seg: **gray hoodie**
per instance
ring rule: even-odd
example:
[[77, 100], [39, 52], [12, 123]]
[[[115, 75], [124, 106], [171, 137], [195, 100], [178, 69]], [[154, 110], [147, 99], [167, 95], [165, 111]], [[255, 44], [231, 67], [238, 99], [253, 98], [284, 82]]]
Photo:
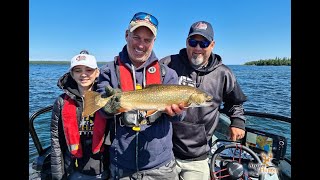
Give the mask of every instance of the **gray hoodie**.
[[214, 105], [209, 107], [193, 108], [188, 108], [187, 113], [182, 121], [176, 122], [173, 123], [173, 148], [175, 156], [180, 159], [205, 159], [210, 149], [210, 147], [208, 143], [211, 138], [219, 120], [220, 111], [229, 116], [231, 121], [231, 126], [245, 129], [245, 118], [242, 103], [246, 101], [246, 97], [242, 91], [232, 71], [227, 66], [223, 64], [220, 56], [212, 53], [209, 59], [208, 66], [196, 69], [190, 65], [187, 55], [186, 48], [182, 48], [178, 54], [168, 56], [160, 60], [160, 62], [165, 64], [176, 71], [179, 77], [179, 84], [194, 86], [204, 91], [213, 96]]

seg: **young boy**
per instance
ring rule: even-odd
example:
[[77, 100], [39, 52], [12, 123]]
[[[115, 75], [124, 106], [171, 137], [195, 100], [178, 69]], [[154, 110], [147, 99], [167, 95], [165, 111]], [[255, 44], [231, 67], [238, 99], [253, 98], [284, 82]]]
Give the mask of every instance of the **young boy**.
[[87, 118], [82, 118], [83, 104], [83, 96], [85, 91], [95, 90], [97, 78], [99, 74], [99, 69], [97, 65], [96, 58], [88, 53], [89, 52], [84, 50], [71, 59], [71, 64], [68, 72], [63, 75], [58, 81], [58, 87], [64, 91], [56, 100], [53, 106], [51, 126], [51, 146], [52, 150], [51, 155], [51, 163], [52, 179], [83, 179], [87, 180], [96, 179], [107, 179], [108, 175], [108, 165], [107, 148], [104, 143], [105, 135], [107, 131], [107, 127], [106, 119], [100, 118], [99, 112]]

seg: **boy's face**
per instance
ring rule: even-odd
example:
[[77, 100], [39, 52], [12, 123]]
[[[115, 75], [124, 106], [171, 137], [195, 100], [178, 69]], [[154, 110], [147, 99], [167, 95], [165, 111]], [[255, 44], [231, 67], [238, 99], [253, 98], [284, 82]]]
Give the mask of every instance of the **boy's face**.
[[73, 78], [77, 83], [79, 87], [82, 87], [87, 90], [88, 89], [89, 89], [94, 82], [96, 78], [97, 78], [99, 74], [99, 70], [98, 69], [94, 69], [83, 65], [79, 65], [74, 67], [73, 68], [71, 73]]

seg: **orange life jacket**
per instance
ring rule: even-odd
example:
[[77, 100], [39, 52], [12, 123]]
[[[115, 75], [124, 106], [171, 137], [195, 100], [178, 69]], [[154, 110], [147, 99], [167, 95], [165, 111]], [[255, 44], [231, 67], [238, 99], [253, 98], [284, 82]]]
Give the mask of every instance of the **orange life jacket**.
[[[72, 99], [67, 95], [65, 95], [64, 101], [64, 105], [61, 113], [62, 117], [64, 132], [66, 140], [66, 142], [71, 153], [73, 155], [78, 158], [82, 158], [82, 149], [80, 141], [80, 137], [77, 117], [75, 101]], [[94, 120], [94, 124], [92, 142], [92, 151], [94, 154], [103, 151], [102, 145], [104, 140], [105, 135], [105, 131], [107, 120], [107, 119], [102, 117], [99, 112], [96, 112], [95, 115]]]
[[[135, 90], [133, 79], [132, 73], [136, 73], [135, 72], [131, 72], [129, 68], [122, 63], [119, 56], [118, 56], [117, 60], [118, 60], [119, 65], [119, 69], [120, 79], [119, 77], [120, 82], [120, 86], [122, 90], [123, 91]], [[146, 69], [147, 69], [145, 76], [146, 76], [146, 83], [147, 85], [152, 84], [161, 84], [161, 72], [160, 65], [158, 61], [155, 61], [149, 65]]]

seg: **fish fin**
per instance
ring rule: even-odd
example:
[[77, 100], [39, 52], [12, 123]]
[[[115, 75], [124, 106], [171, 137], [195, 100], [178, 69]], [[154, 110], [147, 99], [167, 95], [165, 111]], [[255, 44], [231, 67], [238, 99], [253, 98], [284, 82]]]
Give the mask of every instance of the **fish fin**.
[[127, 112], [128, 112], [128, 110], [124, 108], [120, 107], [118, 110], [118, 113]]
[[157, 110], [150, 110], [146, 111], [146, 117], [147, 117], [151, 116], [157, 112], [159, 111]]
[[99, 98], [98, 101], [101, 97], [102, 98], [100, 93], [93, 91], [85, 91], [84, 94], [84, 106], [82, 114], [83, 117], [87, 117], [93, 114], [98, 110], [104, 106], [104, 104], [100, 103], [98, 103], [100, 102], [95, 100], [98, 98]]

